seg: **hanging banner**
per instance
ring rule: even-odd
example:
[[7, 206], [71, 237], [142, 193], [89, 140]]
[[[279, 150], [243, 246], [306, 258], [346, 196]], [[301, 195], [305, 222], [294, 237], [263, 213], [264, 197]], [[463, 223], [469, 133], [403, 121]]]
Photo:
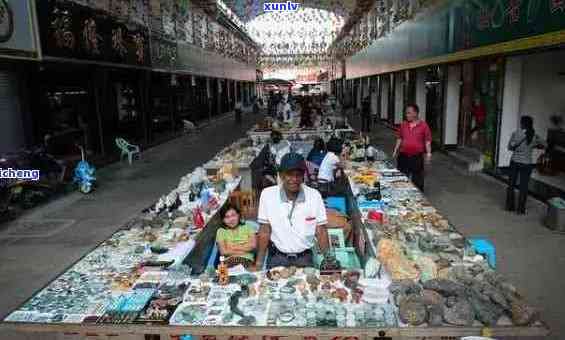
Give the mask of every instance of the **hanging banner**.
[[69, 1], [41, 0], [36, 0], [42, 48], [44, 56], [70, 58], [150, 67], [151, 63], [149, 49], [149, 35], [146, 27], [132, 23], [120, 23], [106, 12], [79, 5]]
[[16, 57], [38, 58], [38, 48], [36, 29], [33, 18], [32, 7], [32, 0], [0, 0], [0, 56], [5, 57]]

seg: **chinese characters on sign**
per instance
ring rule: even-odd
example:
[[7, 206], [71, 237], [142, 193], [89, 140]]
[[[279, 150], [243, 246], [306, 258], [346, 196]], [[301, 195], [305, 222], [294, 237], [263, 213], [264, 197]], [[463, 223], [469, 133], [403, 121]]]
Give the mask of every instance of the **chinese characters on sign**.
[[[42, 48], [45, 55], [55, 57], [73, 58], [145, 66], [150, 64], [148, 46], [148, 29], [135, 23], [130, 22], [124, 24], [101, 9], [95, 9], [91, 6], [82, 6], [76, 3], [68, 1], [50, 1], [36, 0], [36, 4], [40, 29]], [[137, 4], [142, 4], [143, 0], [135, 0]]]
[[112, 30], [112, 47], [115, 51], [117, 53], [123, 58], [126, 55], [127, 51], [124, 40], [123, 31], [121, 27]]
[[[543, 4], [542, 0], [496, 0], [494, 4], [484, 1], [478, 1], [474, 3], [479, 6], [478, 11], [478, 15], [476, 21], [476, 27], [481, 31], [506, 27], [517, 24], [524, 18], [528, 24], [532, 24], [535, 20], [539, 21], [539, 15], [544, 13], [552, 15], [559, 13], [565, 13], [565, 0], [546, 0], [546, 5]], [[543, 12], [539, 11], [543, 8]]]
[[75, 46], [75, 37], [72, 31], [72, 17], [68, 11], [57, 8], [55, 8], [53, 12], [54, 17], [50, 25], [57, 46], [64, 49], [73, 50]]
[[135, 44], [135, 51], [137, 62], [140, 64], [144, 64], [145, 60], [145, 41], [144, 37], [140, 34], [138, 33], [133, 35], [133, 40]]
[[99, 38], [97, 32], [97, 28], [96, 23], [94, 19], [88, 19], [84, 21], [83, 28], [83, 43], [86, 50], [93, 54], [100, 54], [99, 43]]

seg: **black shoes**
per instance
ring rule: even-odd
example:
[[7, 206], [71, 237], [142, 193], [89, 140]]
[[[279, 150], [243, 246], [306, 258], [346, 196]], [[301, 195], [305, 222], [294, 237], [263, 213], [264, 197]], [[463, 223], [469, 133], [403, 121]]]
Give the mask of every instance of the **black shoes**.
[[510, 212], [514, 212], [515, 211], [517, 215], [526, 215], [526, 209], [527, 195], [523, 195], [521, 194], [519, 195], [518, 204], [518, 208], [516, 211], [516, 202], [514, 189], [512, 187], [508, 187], [507, 189], [506, 198], [505, 210]]
[[506, 211], [510, 211], [511, 212], [515, 211], [515, 197], [514, 190], [512, 187], [508, 187], [507, 189], [506, 198], [506, 203], [505, 207]]

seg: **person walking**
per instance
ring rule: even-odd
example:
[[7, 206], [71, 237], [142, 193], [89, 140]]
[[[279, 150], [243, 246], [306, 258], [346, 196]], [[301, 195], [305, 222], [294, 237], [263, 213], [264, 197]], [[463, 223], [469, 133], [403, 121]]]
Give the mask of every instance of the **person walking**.
[[523, 215], [526, 214], [526, 205], [528, 193], [529, 182], [532, 172], [536, 165], [536, 160], [533, 159], [533, 150], [537, 148], [542, 149], [546, 147], [545, 143], [535, 132], [533, 125], [533, 118], [529, 116], [522, 116], [520, 122], [520, 128], [512, 134], [511, 138], [508, 145], [508, 150], [512, 152], [510, 167], [509, 185], [507, 189], [506, 202], [506, 210], [511, 211], [516, 211], [515, 200], [515, 189], [518, 183], [519, 177], [519, 196], [518, 201], [517, 214]]
[[371, 97], [367, 96], [363, 99], [361, 107], [362, 129], [363, 132], [370, 132], [371, 128], [371, 105], [370, 98]]
[[419, 118], [419, 106], [412, 104], [406, 107], [405, 116], [405, 120], [401, 125], [398, 132], [398, 136], [393, 155], [397, 160], [398, 170], [408, 176], [416, 186], [422, 191], [424, 191], [424, 162], [431, 163], [431, 132], [427, 123]]

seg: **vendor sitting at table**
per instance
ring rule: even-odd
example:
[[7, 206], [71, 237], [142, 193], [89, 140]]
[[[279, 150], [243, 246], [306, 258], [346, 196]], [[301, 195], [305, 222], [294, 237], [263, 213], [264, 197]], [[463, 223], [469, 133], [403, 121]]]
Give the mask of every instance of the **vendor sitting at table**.
[[241, 219], [241, 214], [239, 210], [235, 205], [227, 204], [220, 212], [220, 216], [222, 220], [223, 224], [218, 230], [216, 234], [216, 241], [218, 245], [220, 254], [227, 258], [226, 265], [231, 266], [241, 264], [248, 267], [254, 264], [254, 253], [256, 246], [256, 239], [255, 230]]
[[343, 141], [334, 137], [332, 137], [327, 144], [327, 152], [321, 163], [318, 174], [319, 187], [322, 194], [329, 194], [333, 189], [333, 184], [342, 173], [343, 165], [340, 156], [343, 150]]
[[313, 265], [313, 257], [312, 248], [316, 239], [321, 252], [325, 253], [329, 246], [328, 237], [326, 229], [327, 219], [324, 203], [319, 192], [303, 184], [305, 169], [305, 162], [303, 157], [296, 153], [289, 153], [283, 157], [278, 171], [282, 184], [264, 189], [261, 195], [258, 210], [258, 221], [261, 225], [258, 235], [256, 266], [258, 270], [262, 268], [265, 256], [268, 248], [268, 256], [267, 267], [287, 266], [306, 267]]

